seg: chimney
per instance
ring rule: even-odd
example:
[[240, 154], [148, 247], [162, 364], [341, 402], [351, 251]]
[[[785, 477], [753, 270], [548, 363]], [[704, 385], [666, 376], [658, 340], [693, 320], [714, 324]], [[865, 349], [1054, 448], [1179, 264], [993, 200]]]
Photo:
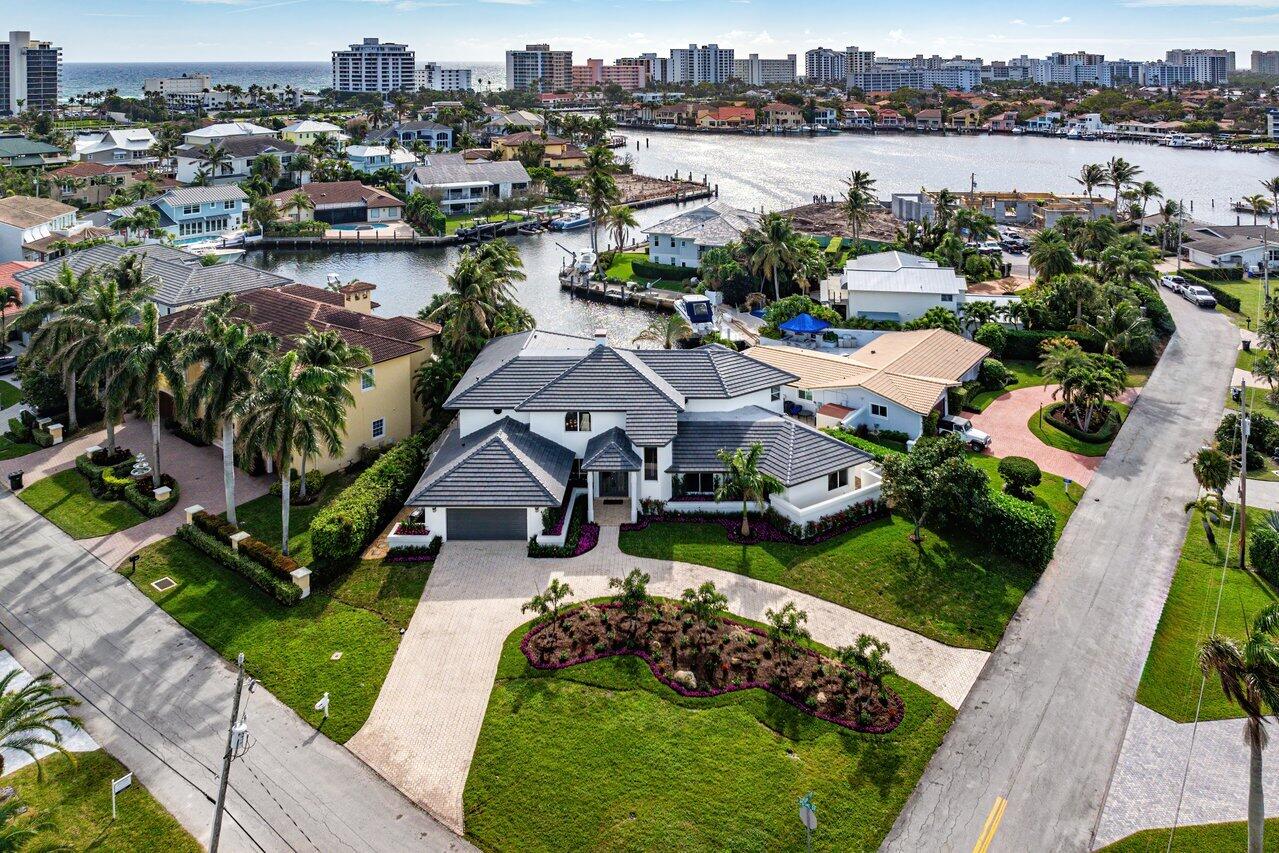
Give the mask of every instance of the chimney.
[[600, 347], [607, 346], [607, 331], [602, 329], [597, 329], [594, 333], [595, 346]]

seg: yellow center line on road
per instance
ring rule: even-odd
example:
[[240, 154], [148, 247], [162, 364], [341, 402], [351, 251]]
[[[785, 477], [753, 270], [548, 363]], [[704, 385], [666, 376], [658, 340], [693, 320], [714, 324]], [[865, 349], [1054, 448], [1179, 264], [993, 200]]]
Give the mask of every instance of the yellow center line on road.
[[1002, 819], [1007, 803], [1007, 799], [1001, 796], [996, 798], [983, 826], [982, 832], [973, 848], [973, 853], [987, 853]]

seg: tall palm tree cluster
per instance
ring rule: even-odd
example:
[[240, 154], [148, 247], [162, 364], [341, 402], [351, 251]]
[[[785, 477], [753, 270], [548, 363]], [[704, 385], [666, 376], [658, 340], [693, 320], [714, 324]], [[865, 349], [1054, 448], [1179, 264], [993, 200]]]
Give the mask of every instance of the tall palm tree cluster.
[[233, 296], [226, 295], [165, 329], [152, 300], [153, 279], [145, 274], [140, 256], [132, 255], [105, 269], [89, 268], [78, 274], [65, 264], [54, 279], [36, 285], [36, 299], [17, 316], [15, 326], [32, 334], [25, 367], [40, 363], [59, 376], [67, 397], [69, 431], [77, 430], [77, 389], [89, 388], [104, 410], [107, 456], [118, 458], [115, 429], [123, 413], [131, 410], [150, 423], [151, 485], [162, 485], [163, 463], [160, 452], [162, 398], [166, 393], [174, 401], [174, 413], [208, 440], [220, 426], [227, 519], [236, 524], [234, 471], [236, 452], [272, 459], [281, 481], [283, 531], [281, 550], [288, 554], [288, 523], [293, 459], [301, 459], [300, 496], [306, 497], [305, 471], [308, 460], [342, 451], [347, 409], [355, 401], [350, 387], [371, 362], [368, 350], [348, 344], [336, 331], [309, 330], [288, 343], [288, 352], [277, 358], [282, 342], [273, 335], [255, 330]]
[[1097, 432], [1109, 416], [1105, 403], [1114, 399], [1125, 389], [1127, 371], [1122, 362], [1112, 355], [1087, 353], [1072, 339], [1062, 338], [1045, 342], [1043, 359], [1040, 368], [1046, 381], [1059, 386], [1054, 396], [1060, 395], [1065, 404], [1065, 415], [1073, 420], [1078, 429], [1087, 432]]
[[728, 301], [742, 303], [748, 296], [765, 288], [771, 290], [774, 301], [795, 293], [805, 294], [827, 274], [827, 259], [819, 244], [811, 238], [796, 231], [791, 218], [777, 212], [769, 212], [760, 217], [758, 225], [743, 232], [740, 240], [708, 253], [703, 265], [703, 274], [708, 286], [723, 290]]
[[1131, 204], [1127, 210], [1128, 218], [1144, 218], [1149, 200], [1162, 198], [1162, 191], [1151, 181], [1137, 181], [1143, 170], [1121, 157], [1112, 157], [1106, 164], [1087, 164], [1081, 167], [1080, 174], [1072, 179], [1081, 186], [1089, 199], [1093, 198], [1094, 190], [1100, 187], [1109, 187], [1113, 192], [1113, 204], [1114, 218], [1119, 219], [1122, 209], [1120, 205], [1121, 199], [1127, 198]]

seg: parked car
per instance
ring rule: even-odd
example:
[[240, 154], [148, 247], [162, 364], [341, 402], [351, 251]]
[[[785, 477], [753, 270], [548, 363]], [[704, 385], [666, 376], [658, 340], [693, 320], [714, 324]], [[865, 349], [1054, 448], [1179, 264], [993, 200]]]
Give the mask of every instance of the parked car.
[[1159, 283], [1164, 287], [1180, 294], [1187, 283], [1182, 276], [1173, 274], [1162, 275]]
[[977, 246], [977, 250], [979, 254], [990, 256], [1001, 257], [1004, 250], [999, 243], [994, 241], [986, 241]]
[[1215, 299], [1207, 289], [1201, 286], [1195, 285], [1186, 285], [1181, 289], [1181, 294], [1184, 298], [1202, 308], [1212, 309], [1216, 307], [1217, 303]]
[[14, 373], [17, 368], [18, 357], [15, 355], [10, 355], [6, 356], [0, 356], [0, 375], [6, 375]]
[[1023, 254], [1028, 250], [1029, 244], [1025, 241], [1018, 238], [1007, 238], [999, 243], [1002, 250], [1010, 254]]
[[991, 447], [992, 439], [990, 435], [974, 427], [969, 419], [954, 415], [949, 415], [939, 420], [937, 428], [939, 433], [953, 433], [959, 436], [963, 442], [978, 451]]

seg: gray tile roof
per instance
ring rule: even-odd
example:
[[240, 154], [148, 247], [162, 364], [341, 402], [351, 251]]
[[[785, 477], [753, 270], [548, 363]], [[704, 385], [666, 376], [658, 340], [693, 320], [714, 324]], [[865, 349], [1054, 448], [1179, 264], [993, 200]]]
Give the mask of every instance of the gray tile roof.
[[[216, 142], [232, 157], [248, 157], [268, 153], [291, 154], [300, 151], [301, 147], [292, 141], [280, 139], [273, 135], [248, 135], [227, 137]], [[176, 152], [181, 157], [200, 159], [202, 153], [208, 150], [210, 146], [187, 143], [177, 147]]]
[[248, 198], [246, 193], [234, 184], [204, 187], [194, 186], [167, 190], [154, 200], [163, 199], [173, 205], [201, 204], [211, 202], [244, 200]]
[[438, 154], [426, 156], [425, 165], [416, 166], [412, 171], [412, 179], [418, 183], [427, 186], [463, 183], [487, 182], [496, 184], [505, 183], [529, 183], [531, 180], [524, 166], [517, 161], [483, 161], [467, 162], [461, 154]]
[[697, 246], [723, 246], [738, 239], [743, 232], [758, 225], [759, 215], [749, 211], [736, 208], [723, 202], [716, 201], [690, 211], [687, 211], [642, 230], [642, 233], [693, 239]]
[[633, 450], [629, 436], [619, 427], [614, 427], [591, 438], [585, 449], [580, 469], [584, 471], [638, 471], [642, 465], [640, 458]]
[[720, 472], [726, 469], [717, 457], [717, 451], [747, 448], [758, 442], [765, 448], [759, 469], [778, 479], [788, 487], [870, 461], [869, 454], [797, 421], [759, 407], [747, 407], [731, 412], [697, 412], [680, 414], [678, 421], [678, 432], [673, 449], [673, 462], [668, 472]]
[[544, 386], [517, 407], [521, 411], [566, 411], [575, 410], [626, 412], [626, 432], [636, 444], [643, 446], [663, 446], [675, 436], [677, 415], [685, 406], [684, 396], [644, 364], [633, 352], [597, 345], [563, 373]]
[[558, 506], [562, 503], [574, 458], [572, 451], [529, 431], [528, 426], [507, 417], [461, 438], [455, 425], [411, 492], [408, 505], [432, 507], [502, 507]]
[[[455, 387], [444, 404], [445, 408], [513, 408], [585, 355], [595, 342], [589, 338], [539, 330], [498, 337], [487, 344]], [[510, 365], [510, 373], [503, 370]]]
[[763, 365], [765, 369], [759, 369], [762, 363], [719, 344], [711, 344], [690, 350], [636, 350], [635, 354], [649, 367], [688, 398], [701, 399], [727, 399], [771, 387], [789, 384], [798, 377], [770, 365]]
[[290, 279], [239, 263], [218, 264], [210, 267], [201, 266], [199, 255], [155, 244], [128, 248], [113, 244], [105, 244], [78, 251], [15, 275], [16, 279], [27, 285], [52, 279], [66, 263], [78, 274], [91, 267], [107, 267], [115, 265], [122, 257], [133, 253], [144, 256], [143, 270], [146, 275], [154, 278], [155, 302], [166, 306], [177, 306], [210, 300], [224, 293], [237, 293], [264, 287], [277, 287], [291, 283]]

